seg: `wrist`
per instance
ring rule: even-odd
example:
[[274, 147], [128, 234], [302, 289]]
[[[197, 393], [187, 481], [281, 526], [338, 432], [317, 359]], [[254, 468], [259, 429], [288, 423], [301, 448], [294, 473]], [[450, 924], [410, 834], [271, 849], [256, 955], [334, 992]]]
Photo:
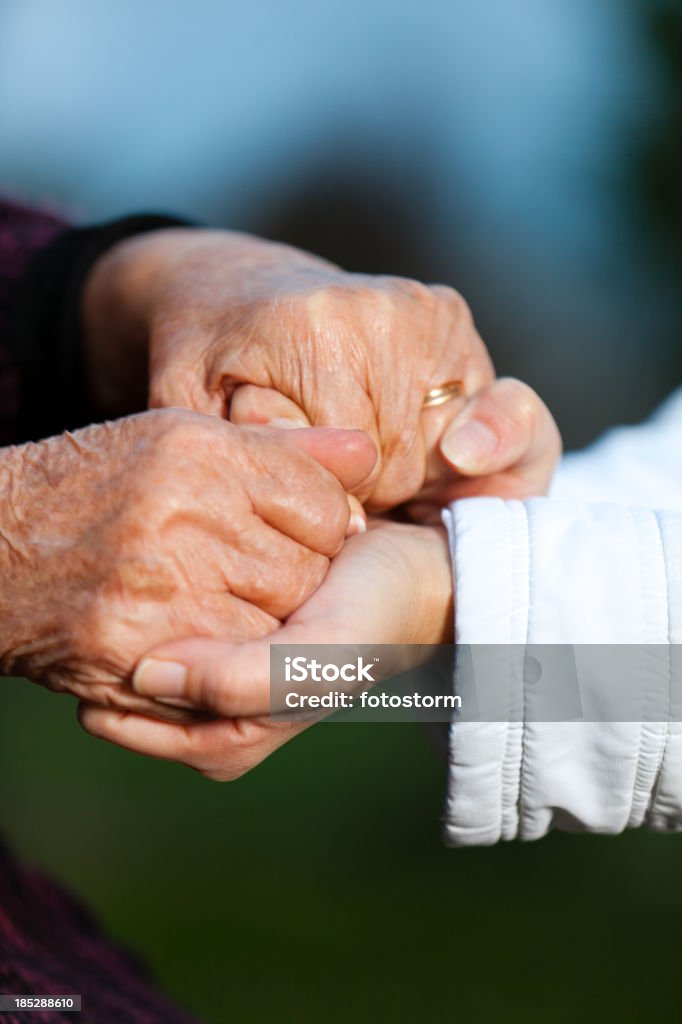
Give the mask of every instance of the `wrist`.
[[[394, 523], [389, 520], [380, 526], [375, 526], [388, 548], [384, 548], [379, 567], [380, 577], [395, 593], [388, 619], [398, 639], [390, 642], [429, 645], [453, 643], [454, 630], [454, 584], [446, 530], [441, 526], [410, 525], [401, 523]], [[387, 575], [385, 568], [385, 558], [394, 570]], [[371, 522], [368, 538], [373, 538]]]
[[[81, 305], [83, 332], [83, 354], [86, 383], [93, 405], [101, 417], [113, 418], [144, 409], [147, 403], [148, 345], [150, 310], [148, 295], [150, 279], [154, 272], [153, 262], [148, 258], [150, 234], [123, 239], [104, 252], [93, 265], [83, 286]], [[163, 235], [163, 230], [151, 234]]]
[[150, 287], [157, 271], [157, 263], [153, 258], [159, 242], [167, 236], [190, 235], [196, 232], [174, 217], [151, 214], [130, 217], [93, 229], [91, 245], [97, 250], [80, 284], [79, 295], [79, 312], [83, 373], [88, 394], [96, 418], [120, 416], [145, 409], [147, 405], [147, 389], [146, 385], [151, 314]]
[[[147, 406], [150, 349], [154, 338], [167, 336], [177, 321], [197, 317], [197, 334], [204, 332], [207, 318], [219, 321], [231, 306], [239, 307], [275, 294], [281, 280], [288, 289], [297, 278], [308, 285], [312, 277], [336, 280], [343, 272], [320, 258], [292, 247], [236, 232], [186, 227], [167, 227], [126, 238], [110, 247], [94, 264], [84, 284], [82, 295], [82, 318], [84, 330], [84, 359], [88, 387], [99, 415], [113, 417], [139, 411]], [[219, 268], [219, 288], [211, 282]]]
[[446, 529], [442, 526], [418, 528], [423, 531], [424, 558], [420, 565], [419, 577], [422, 581], [422, 617], [427, 638], [424, 642], [431, 644], [443, 644], [452, 643], [454, 639], [454, 584]]

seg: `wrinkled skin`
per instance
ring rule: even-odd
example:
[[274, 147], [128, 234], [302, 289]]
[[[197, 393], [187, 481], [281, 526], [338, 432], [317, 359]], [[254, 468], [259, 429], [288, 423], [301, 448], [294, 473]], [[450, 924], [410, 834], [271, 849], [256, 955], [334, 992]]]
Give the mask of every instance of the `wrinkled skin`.
[[346, 643], [351, 644], [435, 644], [452, 641], [453, 584], [444, 529], [381, 522], [370, 525], [368, 532], [348, 540], [318, 590], [274, 633], [259, 640], [237, 643], [192, 639], [157, 648], [153, 657], [167, 660], [180, 659], [191, 668], [183, 698], [221, 718], [195, 724], [170, 724], [137, 714], [82, 705], [79, 712], [80, 722], [90, 734], [137, 752], [182, 763], [217, 781], [231, 781], [245, 774], [307, 726], [298, 722], [290, 723], [269, 719], [270, 644]]
[[[437, 523], [443, 503], [479, 493], [521, 498], [545, 492], [560, 452], [560, 437], [548, 410], [532, 391], [518, 381], [494, 381], [492, 366], [463, 299], [452, 289], [393, 278], [350, 275], [307, 253], [232, 233], [173, 229], [122, 242], [98, 261], [86, 288], [84, 307], [91, 390], [101, 410], [109, 415], [150, 402], [155, 407], [178, 405], [223, 417], [242, 425], [287, 419], [292, 423], [357, 427], [376, 440], [380, 455], [372, 473], [347, 488], [378, 512], [415, 498], [408, 511], [417, 520]], [[353, 642], [377, 642], [377, 633], [402, 643], [431, 641], [408, 639], [414, 622], [442, 622], [445, 608], [450, 622], [451, 583], [448, 557], [439, 531], [425, 532], [355, 537], [334, 560], [331, 573], [312, 598], [287, 620], [285, 629], [307, 622], [311, 642], [342, 633]], [[182, 761], [216, 778], [232, 778], [251, 767], [301, 728], [269, 723], [256, 708], [233, 720], [172, 728], [146, 717], [83, 706], [82, 721], [95, 734], [145, 752]], [[190, 695], [199, 707], [219, 710], [224, 692], [223, 650], [197, 639], [195, 676], [204, 680], [202, 693]], [[464, 395], [436, 409], [422, 410], [425, 393], [451, 379], [462, 380]], [[474, 421], [489, 428], [494, 442], [486, 451], [473, 449], [467, 427]], [[356, 618], [357, 588], [368, 577], [372, 582], [361, 616]], [[406, 619], [395, 619], [397, 587], [409, 598]], [[404, 540], [406, 550], [422, 553], [413, 560], [398, 553]], [[448, 578], [442, 592], [432, 581]], [[412, 567], [408, 578], [401, 574], [406, 562]], [[156, 717], [167, 711], [157, 703]]]
[[[153, 643], [190, 635], [242, 638], [267, 633], [306, 600], [327, 574], [329, 559], [341, 549], [350, 518], [346, 489], [360, 483], [372, 470], [377, 455], [371, 441], [362, 433], [324, 430], [280, 431], [262, 428], [237, 428], [218, 419], [176, 409], [147, 413], [1, 452], [0, 572], [4, 581], [0, 601], [0, 672], [22, 676], [102, 705], [149, 708], [126, 684], [137, 659]], [[156, 704], [155, 714], [173, 715], [172, 710]]]
[[422, 414], [426, 391], [451, 379], [460, 379], [468, 396], [493, 380], [493, 367], [463, 298], [451, 288], [391, 277], [373, 277], [346, 273], [314, 256], [289, 247], [230, 232], [180, 229], [155, 232], [120, 243], [98, 261], [85, 291], [84, 314], [90, 350], [91, 389], [107, 415], [118, 410], [124, 397], [139, 391], [149, 350], [149, 399], [152, 407], [179, 406], [227, 417], [239, 385], [255, 385], [262, 394], [237, 395], [239, 422], [263, 422], [282, 416], [300, 417], [303, 424], [361, 428], [375, 441], [381, 455], [373, 473], [356, 492], [376, 512], [415, 498], [424, 484], [450, 480], [453, 472], [437, 452], [437, 440], [465, 400]]
[[[368, 533], [348, 539], [317, 591], [274, 632], [258, 640], [237, 643], [195, 638], [149, 650], [144, 658], [181, 663], [187, 670], [186, 684], [181, 694], [150, 688], [141, 663], [135, 676], [138, 692], [146, 698], [178, 700], [222, 717], [218, 721], [172, 726], [143, 715], [81, 706], [80, 717], [83, 726], [93, 735], [138, 752], [184, 764], [215, 780], [232, 780], [249, 771], [307, 726], [269, 719], [269, 643], [432, 644], [452, 641], [454, 596], [450, 557], [442, 527], [375, 521]], [[482, 389], [459, 413], [458, 422], [465, 425], [475, 420], [486, 425], [500, 441], [495, 451], [484, 458], [469, 460], [457, 486], [461, 497], [475, 494], [520, 497], [545, 491], [560, 451], [560, 438], [552, 417], [532, 390], [516, 381], [503, 380]], [[432, 492], [427, 493], [421, 505], [413, 508], [422, 519], [440, 520]]]

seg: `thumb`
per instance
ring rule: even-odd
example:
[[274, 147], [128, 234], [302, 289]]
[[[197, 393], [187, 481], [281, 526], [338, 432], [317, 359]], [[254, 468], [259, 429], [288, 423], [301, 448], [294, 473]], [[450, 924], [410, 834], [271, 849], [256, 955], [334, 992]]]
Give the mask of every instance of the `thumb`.
[[377, 448], [371, 438], [364, 431], [319, 427], [278, 431], [278, 435], [282, 443], [302, 451], [311, 456], [334, 475], [347, 492], [359, 487], [370, 475], [378, 458]]
[[[188, 702], [195, 707], [209, 710], [224, 718], [245, 717], [269, 714], [270, 708], [270, 645], [276, 637], [272, 635], [241, 643], [235, 643], [206, 638], [191, 638], [162, 645], [152, 650], [139, 662], [133, 677], [133, 687], [137, 693], [163, 700]], [[299, 628], [284, 625], [276, 634], [277, 644], [306, 642]]]
[[561, 451], [561, 438], [555, 422], [548, 409], [535, 392], [525, 384], [512, 378], [505, 378], [495, 381], [475, 394], [445, 432], [440, 442], [440, 452], [444, 459], [463, 476], [471, 477], [486, 476], [512, 469], [533, 487], [543, 491], [548, 484]]
[[273, 389], [246, 384], [236, 388], [230, 400], [229, 420], [236, 425], [269, 425], [292, 428], [310, 426], [309, 420], [300, 408], [290, 399]]

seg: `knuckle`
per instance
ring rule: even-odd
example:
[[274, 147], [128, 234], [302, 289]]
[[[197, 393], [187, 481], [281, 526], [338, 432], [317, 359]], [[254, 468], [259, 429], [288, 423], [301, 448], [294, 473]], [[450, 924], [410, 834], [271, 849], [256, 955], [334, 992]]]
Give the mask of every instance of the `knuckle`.
[[515, 378], [500, 378], [493, 387], [497, 403], [518, 421], [524, 424], [529, 424], [536, 420], [541, 404], [537, 395], [529, 385]]
[[152, 409], [131, 419], [127, 425], [130, 435], [128, 439], [137, 474], [169, 456], [173, 457], [189, 447], [199, 433], [204, 417], [185, 409], [170, 408]]
[[462, 294], [452, 287], [447, 285], [437, 284], [429, 286], [429, 291], [435, 296], [439, 303], [446, 307], [451, 316], [455, 317], [458, 323], [469, 325], [473, 324], [473, 317], [471, 309], [468, 303]]
[[525, 428], [531, 426], [535, 419], [536, 409], [532, 391], [519, 381], [514, 379], [505, 378], [496, 381], [485, 391], [479, 397], [479, 407], [483, 414], [503, 426], [507, 423], [510, 427]]
[[235, 460], [239, 448], [235, 443], [235, 427], [217, 417], [176, 408], [149, 411], [145, 416], [149, 417], [146, 442], [135, 449], [137, 483], [133, 489], [140, 500], [145, 501], [145, 497], [158, 497], [158, 488], [165, 494], [176, 492], [185, 494], [189, 488], [206, 469], [210, 461], [215, 465], [217, 460]]
[[429, 308], [433, 307], [436, 300], [436, 295], [433, 289], [426, 284], [418, 280], [410, 278], [389, 278], [396, 290], [416, 304]]
[[325, 288], [316, 288], [309, 291], [294, 292], [268, 300], [261, 314], [262, 319], [270, 326], [275, 327], [283, 322], [290, 324], [299, 332], [303, 328], [304, 337], [309, 327], [315, 324], [318, 318], [326, 315], [328, 304]]
[[562, 449], [562, 440], [557, 424], [545, 404], [530, 386], [514, 378], [506, 378], [497, 383], [506, 405], [510, 410], [510, 417], [514, 419], [520, 429], [530, 437], [541, 439], [545, 450], [558, 457]]
[[159, 418], [159, 430], [157, 445], [162, 452], [167, 451], [172, 454], [194, 449], [196, 445], [205, 441], [210, 433], [211, 421], [193, 412], [183, 409], [170, 408], [156, 411], [155, 415]]
[[448, 372], [463, 379], [470, 395], [495, 378], [489, 354], [476, 329], [471, 308], [463, 296], [451, 286], [436, 284], [428, 287], [431, 298], [429, 325], [430, 352], [433, 363], [448, 368]]
[[504, 436], [521, 435], [530, 442], [540, 439], [543, 443], [543, 449], [553, 455], [558, 457], [562, 449], [561, 436], [555, 421], [545, 404], [529, 385], [515, 378], [501, 378], [492, 385], [484, 400], [490, 417], [495, 420], [499, 432]]
[[397, 314], [395, 295], [397, 289], [395, 282], [400, 279], [386, 278], [368, 278], [358, 275], [350, 278], [350, 284], [340, 288], [336, 286], [334, 298], [339, 313], [345, 313], [362, 321], [365, 327], [381, 336], [390, 332], [394, 326]]
[[303, 320], [314, 330], [322, 328], [329, 321], [348, 311], [353, 301], [353, 290], [344, 284], [335, 283], [316, 287], [304, 293], [293, 295], [290, 300], [292, 311], [298, 320]]

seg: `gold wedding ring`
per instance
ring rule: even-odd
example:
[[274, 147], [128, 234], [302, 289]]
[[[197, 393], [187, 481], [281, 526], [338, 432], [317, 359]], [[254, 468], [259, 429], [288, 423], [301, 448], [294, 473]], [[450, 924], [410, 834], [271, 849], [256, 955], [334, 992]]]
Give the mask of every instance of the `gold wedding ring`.
[[423, 408], [433, 408], [445, 403], [456, 397], [460, 397], [464, 395], [464, 386], [462, 380], [452, 380], [428, 391], [423, 402]]

